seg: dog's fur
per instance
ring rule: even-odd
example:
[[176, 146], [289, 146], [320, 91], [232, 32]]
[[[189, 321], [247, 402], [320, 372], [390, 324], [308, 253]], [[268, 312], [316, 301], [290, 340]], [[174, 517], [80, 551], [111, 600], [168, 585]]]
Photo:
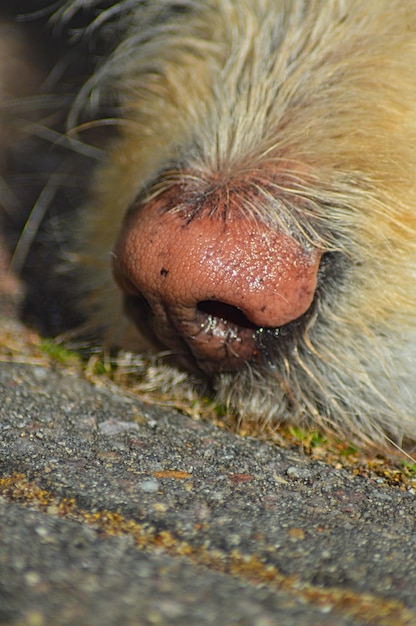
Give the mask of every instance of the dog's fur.
[[[175, 185], [184, 171], [206, 178], [219, 171], [238, 178], [239, 171], [271, 162], [282, 169], [292, 219], [298, 232], [317, 246], [329, 260], [320, 277], [311, 316], [282, 347], [271, 337], [264, 348], [268, 356], [260, 365], [250, 364], [237, 373], [220, 373], [213, 381], [220, 401], [248, 417], [318, 426], [368, 441], [416, 439], [416, 1], [384, 0], [368, 3], [356, 0], [122, 0], [117, 3], [76, 0], [65, 2], [51, 18], [63, 30], [85, 6], [93, 17], [81, 36], [114, 48], [105, 60], [100, 61], [74, 97], [66, 120], [70, 131], [89, 115], [100, 119], [101, 111], [114, 107], [112, 128], [118, 131], [108, 142], [93, 176], [90, 191], [74, 225], [83, 292], [88, 291], [88, 317], [93, 326], [113, 330], [112, 337], [118, 338], [122, 306], [120, 294], [112, 278], [110, 254], [127, 210], [149, 188], [154, 189], [161, 171], [176, 171]], [[256, 220], [279, 226], [273, 203], [264, 202], [254, 209]], [[130, 345], [147, 350], [148, 342], [137, 334]]]

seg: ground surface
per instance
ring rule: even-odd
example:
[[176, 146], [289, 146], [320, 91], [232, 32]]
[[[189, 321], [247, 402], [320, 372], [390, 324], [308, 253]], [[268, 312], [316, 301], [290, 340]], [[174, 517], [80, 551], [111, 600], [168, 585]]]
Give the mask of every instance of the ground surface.
[[0, 624], [13, 626], [86, 625], [206, 625], [301, 626], [416, 625], [416, 488], [411, 479], [396, 484], [371, 472], [359, 472], [305, 455], [300, 448], [281, 448], [255, 438], [243, 437], [203, 420], [195, 420], [174, 411], [148, 405], [109, 384], [91, 385], [76, 368], [55, 365], [37, 353], [37, 338], [17, 322], [13, 300], [19, 290], [3, 278], [0, 366]]

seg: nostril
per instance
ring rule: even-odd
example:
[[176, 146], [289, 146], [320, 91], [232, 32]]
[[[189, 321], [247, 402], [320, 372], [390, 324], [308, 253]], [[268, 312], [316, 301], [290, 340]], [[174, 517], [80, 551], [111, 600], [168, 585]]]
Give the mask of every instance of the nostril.
[[259, 327], [251, 322], [247, 317], [242, 310], [235, 306], [220, 301], [210, 300], [204, 300], [197, 303], [197, 310], [208, 315], [236, 325], [242, 328], [255, 329], [256, 331]]

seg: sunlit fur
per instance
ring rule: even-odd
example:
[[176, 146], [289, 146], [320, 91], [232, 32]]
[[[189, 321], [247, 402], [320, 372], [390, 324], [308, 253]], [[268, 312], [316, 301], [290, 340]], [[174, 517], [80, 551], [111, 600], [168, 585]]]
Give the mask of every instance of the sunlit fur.
[[[275, 184], [275, 194], [265, 187], [258, 206], [241, 205], [258, 219], [281, 227], [283, 214], [277, 213], [274, 198], [285, 198], [279, 209], [291, 219], [300, 236], [343, 259], [341, 276], [329, 275], [320, 289], [314, 317], [288, 353], [273, 352], [273, 362], [262, 367], [248, 366], [240, 374], [222, 374], [215, 383], [219, 400], [249, 417], [325, 427], [365, 441], [416, 439], [416, 2], [412, 0], [217, 0], [153, 1], [124, 0], [101, 14], [90, 27], [91, 32], [116, 24], [124, 39], [112, 56], [99, 66], [76, 98], [67, 123], [74, 127], [86, 105], [99, 111], [100, 103], [116, 91], [120, 99], [122, 113], [118, 138], [110, 144], [107, 157], [95, 174], [90, 198], [84, 208], [80, 256], [93, 324], [110, 329], [114, 338], [120, 337], [121, 299], [111, 277], [110, 254], [124, 214], [140, 193], [155, 193], [184, 176], [183, 184], [200, 190], [217, 175], [225, 188], [243, 172], [255, 174], [272, 165], [282, 178]], [[65, 4], [55, 19], [68, 19], [68, 13], [92, 2], [80, 0]]]

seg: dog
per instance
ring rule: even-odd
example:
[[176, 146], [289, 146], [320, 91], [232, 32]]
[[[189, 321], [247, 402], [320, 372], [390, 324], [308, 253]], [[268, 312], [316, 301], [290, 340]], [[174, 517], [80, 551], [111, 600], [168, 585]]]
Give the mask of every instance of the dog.
[[142, 351], [168, 352], [174, 366], [210, 381], [220, 402], [248, 419], [321, 428], [360, 442], [403, 444], [416, 439], [416, 89], [416, 1], [382, 0], [368, 5], [357, 0], [120, 0], [114, 3], [97, 0], [64, 1], [43, 12], [55, 32], [68, 32], [69, 46], [79, 69], [89, 49], [94, 60], [66, 102], [66, 137], [76, 157], [86, 132], [99, 128], [86, 189], [69, 229], [80, 302], [89, 325], [116, 346]]

